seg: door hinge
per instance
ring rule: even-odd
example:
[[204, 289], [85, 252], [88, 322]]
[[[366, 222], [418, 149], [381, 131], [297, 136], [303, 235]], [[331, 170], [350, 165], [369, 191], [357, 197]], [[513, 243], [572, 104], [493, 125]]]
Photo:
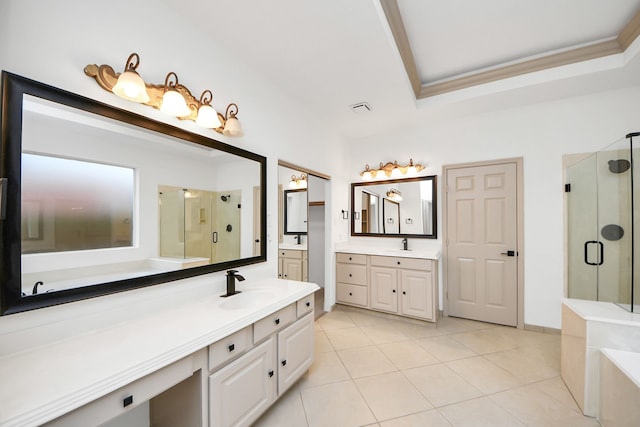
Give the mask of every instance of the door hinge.
[[570, 192], [571, 190], [571, 184], [565, 184], [565, 192]]

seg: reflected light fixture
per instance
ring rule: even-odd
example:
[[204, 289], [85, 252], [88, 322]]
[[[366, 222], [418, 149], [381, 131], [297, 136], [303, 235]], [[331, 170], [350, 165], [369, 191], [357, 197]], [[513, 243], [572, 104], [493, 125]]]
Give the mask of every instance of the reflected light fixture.
[[185, 98], [177, 90], [179, 83], [177, 74], [173, 72], [169, 72], [166, 77], [164, 89], [165, 91], [162, 100], [160, 111], [171, 116], [180, 117], [188, 116], [191, 111], [186, 102]]
[[399, 202], [403, 200], [402, 196], [402, 192], [401, 192], [397, 189], [393, 188], [386, 192], [386, 194], [387, 198], [394, 201]]
[[291, 176], [291, 180], [289, 184], [289, 188], [294, 189], [302, 189], [307, 188], [307, 178], [306, 174], [302, 173], [299, 178], [294, 175]]
[[202, 94], [199, 101], [200, 105], [196, 121], [196, 124], [202, 127], [211, 129], [216, 128], [222, 125], [217, 113], [214, 108], [210, 104], [213, 99], [213, 93], [209, 90], [205, 90]]
[[396, 161], [383, 164], [381, 161], [378, 169], [371, 169], [367, 163], [364, 169], [360, 174], [363, 180], [378, 180], [388, 178], [399, 178], [406, 175], [411, 176], [417, 176], [420, 171], [424, 170], [424, 166], [420, 164], [414, 164], [411, 158], [409, 164], [405, 165], [399, 165]]
[[136, 70], [139, 65], [140, 61], [139, 57], [137, 53], [132, 53], [127, 60], [125, 67], [125, 71], [119, 76], [115, 85], [112, 90], [113, 93], [122, 98], [135, 102], [143, 103], [149, 101], [149, 97], [147, 93], [145, 83]]
[[177, 75], [173, 72], [168, 73], [164, 85], [152, 84], [145, 83], [136, 70], [140, 63], [138, 53], [132, 53], [128, 59], [123, 73], [117, 73], [111, 66], [104, 64], [99, 66], [95, 64], [89, 64], [84, 69], [84, 73], [88, 76], [94, 78], [100, 87], [123, 98], [150, 106], [182, 120], [191, 120], [204, 127], [210, 128], [219, 133], [229, 137], [243, 136], [244, 132], [237, 117], [239, 107], [234, 102], [227, 105], [225, 116], [217, 112], [212, 105], [213, 96], [211, 90], [205, 90], [199, 99], [195, 98], [188, 88], [183, 85], [179, 84]]

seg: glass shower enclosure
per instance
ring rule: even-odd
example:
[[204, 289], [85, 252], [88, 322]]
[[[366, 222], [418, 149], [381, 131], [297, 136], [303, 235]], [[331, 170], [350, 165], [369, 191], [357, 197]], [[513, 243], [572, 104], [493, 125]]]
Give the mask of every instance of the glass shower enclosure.
[[568, 298], [612, 302], [631, 312], [640, 312], [640, 227], [640, 167], [633, 162], [640, 160], [639, 144], [640, 132], [632, 133], [601, 150], [586, 157], [567, 168], [565, 190], [567, 194]]

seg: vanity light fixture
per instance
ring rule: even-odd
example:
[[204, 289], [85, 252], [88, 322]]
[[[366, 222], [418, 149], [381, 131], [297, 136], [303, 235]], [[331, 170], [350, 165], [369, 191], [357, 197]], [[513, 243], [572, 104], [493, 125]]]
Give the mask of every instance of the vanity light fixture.
[[119, 76], [115, 85], [112, 90], [114, 94], [128, 100], [141, 103], [149, 101], [149, 97], [146, 91], [145, 83], [136, 70], [140, 63], [139, 57], [136, 53], [132, 53], [127, 60], [125, 67], [125, 71]]
[[218, 115], [221, 119], [220, 121], [225, 123], [224, 128], [222, 134], [229, 136], [241, 136], [244, 134], [239, 121], [236, 117], [238, 110], [238, 106], [234, 103], [230, 103], [227, 107], [225, 114], [225, 116]]
[[199, 101], [200, 105], [196, 121], [196, 124], [202, 127], [211, 129], [219, 127], [222, 124], [215, 109], [210, 105], [213, 99], [213, 93], [209, 90], [205, 90], [202, 94]]
[[188, 116], [191, 111], [184, 98], [176, 89], [179, 84], [177, 73], [169, 72], [165, 78], [164, 93], [160, 109], [163, 113], [177, 117], [181, 117]]
[[227, 106], [225, 115], [218, 113], [211, 105], [213, 98], [211, 90], [205, 90], [199, 99], [195, 98], [188, 88], [179, 83], [176, 73], [172, 72], [168, 73], [164, 85], [151, 84], [145, 83], [136, 70], [140, 63], [140, 59], [137, 53], [132, 53], [128, 59], [123, 73], [118, 73], [109, 65], [88, 64], [83, 70], [86, 75], [95, 79], [99, 86], [125, 99], [145, 104], [165, 112], [182, 120], [189, 119], [206, 128], [211, 128], [221, 134], [234, 137], [244, 135], [241, 125], [237, 117], [238, 107], [236, 103], [231, 103]]
[[291, 180], [289, 184], [289, 188], [294, 189], [302, 189], [307, 188], [307, 178], [306, 174], [302, 173], [299, 178], [294, 175], [291, 176]]
[[365, 169], [360, 174], [363, 180], [385, 179], [385, 177], [398, 178], [405, 175], [412, 176], [417, 176], [420, 171], [424, 170], [424, 166], [420, 164], [414, 164], [411, 158], [409, 164], [405, 165], [400, 165], [395, 161], [384, 164], [381, 162], [378, 169], [371, 169], [369, 165], [365, 165]]

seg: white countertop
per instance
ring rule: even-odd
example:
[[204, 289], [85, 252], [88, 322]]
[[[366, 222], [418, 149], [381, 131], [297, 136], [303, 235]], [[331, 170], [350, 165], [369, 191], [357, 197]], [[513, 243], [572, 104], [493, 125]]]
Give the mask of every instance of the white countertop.
[[[123, 323], [113, 318], [113, 326], [78, 335], [67, 336], [41, 346], [26, 345], [22, 348], [14, 342], [9, 349], [0, 341], [0, 378], [2, 382], [0, 386], [0, 425], [38, 425], [58, 417], [183, 358], [188, 356], [317, 290], [318, 286], [314, 284], [273, 278], [247, 284], [248, 280], [237, 285], [244, 293], [230, 298], [238, 298], [257, 290], [260, 296], [250, 307], [235, 309], [223, 308], [228, 298], [221, 298], [219, 292], [150, 313]], [[33, 343], [29, 336], [24, 336], [24, 342]]]
[[632, 313], [611, 302], [606, 302], [563, 298], [562, 303], [564, 304], [578, 315], [586, 320], [629, 325], [632, 326], [640, 327], [640, 313]]
[[284, 250], [307, 250], [307, 243], [297, 244], [284, 243], [280, 243], [278, 247], [279, 249]]
[[440, 257], [440, 250], [416, 250], [408, 249], [410, 250], [392, 249], [380, 247], [348, 246], [336, 246], [335, 252], [372, 255], [414, 258], [438, 260]]

